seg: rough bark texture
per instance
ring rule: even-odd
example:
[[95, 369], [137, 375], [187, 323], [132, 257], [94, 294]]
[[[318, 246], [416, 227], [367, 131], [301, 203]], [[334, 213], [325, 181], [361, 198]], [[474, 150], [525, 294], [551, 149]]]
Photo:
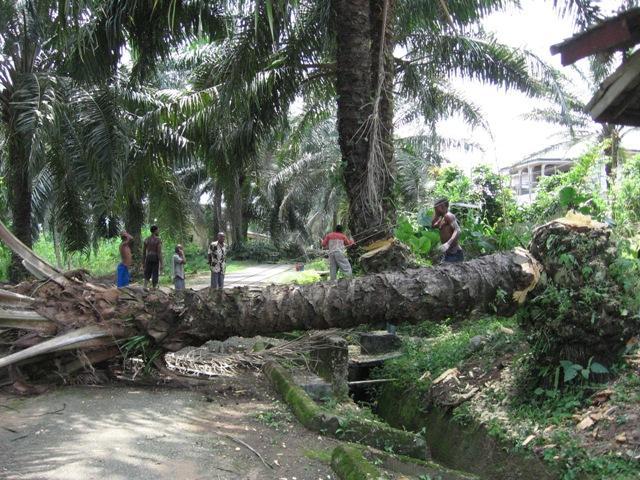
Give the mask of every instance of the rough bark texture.
[[337, 23], [337, 66], [338, 122], [339, 142], [345, 167], [344, 178], [349, 204], [349, 229], [355, 240], [361, 244], [388, 238], [395, 222], [395, 209], [393, 199], [393, 176], [395, 172], [393, 149], [393, 88], [394, 78], [393, 51], [394, 41], [393, 36], [394, 0], [336, 0]]
[[[18, 133], [14, 132], [9, 141], [8, 169], [9, 201], [11, 208], [13, 231], [16, 237], [28, 247], [32, 246], [31, 197], [31, 185], [29, 171], [29, 162], [25, 150], [25, 145]], [[9, 273], [10, 281], [17, 282], [27, 278], [28, 274], [22, 265], [22, 259], [13, 253]]]
[[142, 201], [142, 199], [133, 194], [130, 194], [127, 199], [125, 218], [125, 228], [133, 238], [132, 252], [133, 258], [133, 266], [134, 270], [137, 269], [142, 262], [142, 229], [144, 222], [144, 207]]
[[338, 97], [338, 126], [339, 142], [344, 166], [344, 176], [347, 195], [349, 199], [349, 228], [356, 241], [366, 237], [370, 226], [379, 224], [379, 220], [369, 208], [364, 194], [369, 150], [368, 134], [366, 130], [366, 126], [372, 112], [371, 97], [371, 72], [370, 9], [369, 0], [336, 0], [337, 33], [337, 77], [336, 86]]
[[[382, 226], [378, 238], [385, 238], [391, 235], [393, 227], [397, 222], [393, 191], [396, 168], [394, 154], [394, 143], [393, 134], [394, 112], [393, 91], [395, 80], [395, 65], [393, 53], [395, 44], [394, 31], [395, 13], [395, 0], [370, 0], [371, 18], [371, 62], [373, 98], [378, 94], [378, 82], [381, 82], [378, 114], [380, 121], [380, 138], [384, 160], [384, 169], [381, 173], [379, 188], [382, 207]], [[383, 62], [382, 68], [380, 64], [381, 58]], [[385, 42], [382, 46], [381, 41]]]
[[243, 201], [242, 188], [245, 180], [243, 175], [236, 173], [233, 178], [233, 189], [227, 196], [231, 199], [230, 212], [230, 216], [232, 244], [231, 245], [232, 249], [239, 249], [244, 242], [243, 227]]
[[213, 204], [213, 213], [212, 230], [210, 238], [216, 238], [217, 233], [225, 230], [224, 225], [224, 221], [222, 215], [222, 187], [217, 182], [214, 187]]
[[[22, 284], [17, 290], [34, 298], [31, 308], [51, 322], [52, 331], [59, 335], [85, 327], [104, 329], [110, 334], [93, 348], [111, 345], [114, 338], [124, 338], [141, 333], [151, 336], [158, 345], [167, 350], [177, 350], [188, 345], [199, 345], [211, 339], [225, 339], [233, 335], [250, 336], [268, 333], [315, 329], [347, 328], [363, 324], [439, 321], [448, 317], [466, 315], [474, 311], [498, 311], [511, 314], [517, 305], [517, 292], [527, 291], [537, 279], [533, 267], [537, 264], [527, 252], [521, 251], [498, 254], [464, 263], [412, 270], [402, 273], [379, 274], [360, 278], [302, 286], [272, 286], [258, 292], [243, 288], [221, 291], [188, 291], [176, 294], [166, 294], [160, 291], [146, 291], [139, 287], [121, 289], [100, 287], [73, 280], [63, 287], [53, 281], [46, 284]], [[37, 344], [43, 340], [36, 330], [21, 347]], [[498, 301], [498, 292], [506, 291], [505, 302]]]
[[533, 365], [558, 367], [560, 361], [568, 360], [586, 367], [590, 359], [608, 366], [618, 357], [628, 339], [637, 334], [640, 323], [631, 311], [625, 312], [623, 289], [618, 278], [612, 274], [611, 266], [617, 258], [616, 247], [610, 236], [611, 232], [606, 226], [592, 222], [586, 217], [576, 216], [577, 221], [557, 220], [536, 229], [530, 247], [531, 253], [542, 263], [547, 279], [539, 285], [535, 295], [521, 315], [522, 325], [529, 332], [533, 349]]

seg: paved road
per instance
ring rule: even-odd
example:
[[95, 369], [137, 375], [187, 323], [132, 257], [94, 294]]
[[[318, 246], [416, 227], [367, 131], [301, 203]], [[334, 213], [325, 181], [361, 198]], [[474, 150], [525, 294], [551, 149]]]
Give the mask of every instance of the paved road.
[[[225, 275], [225, 288], [232, 288], [238, 286], [249, 286], [258, 287], [273, 284], [278, 276], [286, 272], [294, 270], [294, 265], [284, 264], [262, 264], [248, 267], [236, 272]], [[210, 286], [210, 274], [206, 274], [187, 279], [187, 287], [195, 290], [199, 290]]]

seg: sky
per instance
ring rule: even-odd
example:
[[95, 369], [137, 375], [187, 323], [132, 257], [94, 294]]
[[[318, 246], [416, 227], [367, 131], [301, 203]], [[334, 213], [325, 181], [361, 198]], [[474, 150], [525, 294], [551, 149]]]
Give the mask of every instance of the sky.
[[[558, 127], [523, 119], [524, 115], [540, 103], [518, 92], [501, 90], [474, 82], [457, 79], [453, 81], [454, 87], [481, 108], [491, 129], [491, 135], [481, 130], [472, 131], [458, 119], [447, 120], [439, 125], [440, 134], [456, 138], [469, 138], [482, 146], [483, 151], [461, 152], [455, 151], [447, 152], [447, 157], [455, 164], [467, 171], [477, 164], [484, 163], [498, 169], [517, 162], [549, 145], [557, 142]], [[574, 27], [570, 18], [560, 18], [550, 0], [522, 0], [522, 9], [512, 9], [490, 15], [482, 22], [485, 30], [493, 32], [499, 41], [512, 46], [526, 48], [569, 77], [575, 79], [574, 85], [584, 101], [588, 101], [591, 96], [572, 68], [561, 66], [559, 55], [552, 56], [548, 47], [574, 35]], [[601, 3], [607, 15], [622, 2], [605, 0]], [[553, 156], [573, 156], [585, 147], [579, 147], [567, 152], [561, 151]], [[636, 148], [640, 143], [638, 136], [627, 139], [627, 147]], [[586, 60], [581, 60], [576, 65], [586, 71]]]

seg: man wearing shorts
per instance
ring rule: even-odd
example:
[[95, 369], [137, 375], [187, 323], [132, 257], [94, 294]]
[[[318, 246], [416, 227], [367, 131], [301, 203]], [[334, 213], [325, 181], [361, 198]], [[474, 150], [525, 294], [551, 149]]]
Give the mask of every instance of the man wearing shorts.
[[121, 261], [117, 268], [117, 279], [116, 283], [118, 288], [120, 288], [128, 286], [130, 282], [130, 273], [129, 269], [132, 264], [132, 256], [131, 245], [134, 238], [127, 232], [123, 231], [120, 235], [122, 241], [119, 247], [119, 252], [121, 257]]

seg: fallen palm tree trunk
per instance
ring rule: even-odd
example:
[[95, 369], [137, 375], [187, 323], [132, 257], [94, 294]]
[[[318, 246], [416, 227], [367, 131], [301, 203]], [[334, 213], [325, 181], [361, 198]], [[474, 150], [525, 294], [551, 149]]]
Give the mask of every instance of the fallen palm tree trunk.
[[[63, 285], [53, 282], [38, 286], [32, 306], [34, 313], [55, 324], [57, 335], [89, 326], [108, 333], [95, 347], [103, 346], [108, 336], [116, 340], [143, 333], [153, 338], [157, 346], [173, 352], [190, 344], [196, 346], [212, 339], [224, 339], [234, 335], [251, 336], [296, 330], [347, 328], [362, 324], [439, 321], [452, 316], [495, 310], [510, 313], [522, 302], [539, 277], [537, 262], [524, 250], [498, 254], [459, 264], [380, 274], [353, 279], [302, 286], [274, 285], [259, 291], [241, 288], [223, 291], [185, 292], [177, 295], [137, 288], [105, 288], [74, 282]], [[46, 352], [39, 344], [0, 360], [0, 366], [28, 361], [45, 353], [49, 354], [75, 347], [47, 340]], [[30, 324], [23, 322], [20, 328], [27, 328]]]
[[[551, 284], [564, 281], [562, 275], [567, 275], [567, 257], [558, 258], [558, 252], [576, 251], [578, 266], [583, 262], [599, 269], [598, 256], [610, 247], [608, 229], [593, 222], [577, 221], [573, 218], [552, 222], [537, 229], [531, 249], [533, 254], [523, 249], [491, 255], [462, 263], [371, 275], [358, 278], [302, 286], [274, 285], [259, 291], [240, 288], [223, 291], [189, 291], [173, 294], [133, 287], [121, 289], [101, 287], [77, 281], [48, 282], [32, 288], [22, 286], [20, 293], [34, 298], [30, 305], [33, 311], [54, 324], [58, 336], [90, 325], [110, 335], [96, 340], [92, 348], [101, 347], [110, 341], [142, 334], [152, 338], [156, 346], [172, 352], [189, 345], [198, 346], [211, 339], [222, 340], [234, 335], [252, 336], [297, 330], [347, 328], [363, 324], [437, 322], [450, 317], [469, 316], [472, 312], [512, 314], [537, 284], [544, 264]], [[627, 322], [624, 329], [606, 337], [609, 349], [617, 346], [630, 331]], [[562, 328], [562, 312], [557, 309], [555, 321], [565, 343], [571, 341], [571, 331]], [[22, 352], [19, 362], [30, 361], [41, 354], [40, 350], [31, 347]], [[593, 324], [593, 319], [578, 315], [576, 319], [591, 336], [596, 331], [583, 323]], [[542, 311], [531, 328], [547, 332]], [[570, 271], [565, 283], [568, 289], [576, 273]], [[616, 311], [613, 307], [606, 310], [608, 320], [615, 317]], [[615, 330], [615, 322], [608, 321], [607, 326]], [[46, 354], [55, 353], [60, 344]], [[601, 240], [593, 244], [594, 237]], [[0, 365], [7, 365], [6, 359]]]

